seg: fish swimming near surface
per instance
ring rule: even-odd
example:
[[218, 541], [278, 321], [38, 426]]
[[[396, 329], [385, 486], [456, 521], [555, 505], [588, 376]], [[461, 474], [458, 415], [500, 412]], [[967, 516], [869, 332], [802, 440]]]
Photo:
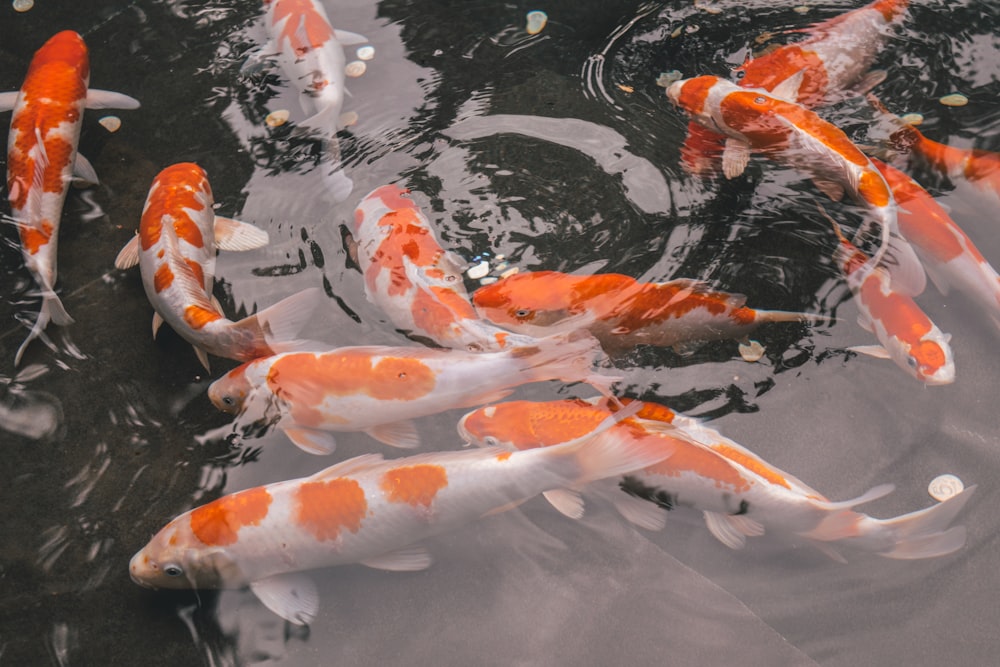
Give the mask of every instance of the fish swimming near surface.
[[114, 266], [123, 270], [139, 264], [145, 292], [154, 309], [153, 337], [164, 322], [192, 346], [204, 367], [210, 369], [207, 354], [243, 361], [294, 349], [301, 343], [294, 338], [314, 314], [322, 293], [317, 288], [311, 288], [289, 297], [255, 314], [235, 322], [227, 319], [212, 294], [217, 250], [249, 250], [265, 245], [269, 239], [267, 233], [252, 225], [215, 215], [213, 195], [206, 172], [195, 163], [177, 163], [164, 169], [155, 177], [145, 203], [138, 233], [119, 253]]
[[780, 311], [756, 310], [745, 306], [746, 299], [741, 295], [711, 290], [705, 282], [683, 279], [660, 283], [641, 283], [626, 275], [618, 274], [573, 275], [551, 271], [521, 272], [480, 288], [473, 295], [473, 304], [482, 316], [498, 325], [519, 333], [536, 337], [586, 327], [609, 353], [642, 344], [681, 347], [693, 341], [743, 338], [762, 324], [768, 322], [807, 322], [816, 319], [814, 315]]
[[751, 150], [760, 151], [774, 161], [809, 175], [818, 188], [837, 202], [846, 194], [866, 210], [869, 218], [865, 223], [876, 222], [881, 230], [881, 244], [874, 255], [876, 265], [887, 259], [895, 290], [912, 295], [922, 293], [927, 277], [912, 247], [899, 235], [896, 203], [883, 177], [868, 157], [838, 128], [804, 107], [786, 99], [787, 92], [798, 88], [802, 73], [782, 83], [772, 94], [762, 89], [746, 89], [718, 77], [708, 75], [674, 82], [667, 90], [667, 97], [696, 121], [727, 136], [723, 157], [723, 170], [727, 177], [736, 177], [746, 168]]
[[168, 523], [130, 561], [130, 575], [135, 582], [151, 588], [233, 588], [249, 586], [264, 605], [293, 624], [309, 624], [318, 612], [319, 603], [315, 585], [302, 571], [351, 563], [392, 571], [419, 571], [431, 565], [431, 556], [416, 541], [457, 528], [486, 515], [506, 510], [548, 489], [580, 484], [654, 464], [663, 456], [661, 448], [642, 443], [622, 442], [614, 437], [600, 440], [588, 438], [555, 447], [515, 453], [499, 448], [430, 453], [388, 461], [371, 453], [339, 463], [309, 477], [270, 484], [231, 494], [185, 513]]
[[[965, 543], [965, 527], [947, 527], [972, 495], [974, 486], [938, 505], [891, 519], [875, 519], [852, 508], [892, 492], [892, 485], [879, 486], [857, 498], [841, 502], [833, 501], [697, 420], [680, 415], [660, 404], [622, 399], [616, 402], [600, 398], [541, 402], [513, 401], [482, 407], [464, 416], [458, 425], [461, 437], [472, 444], [522, 451], [590, 437], [597, 441], [616, 437], [619, 442], [659, 444], [665, 457], [655, 464], [626, 474], [619, 485], [630, 495], [647, 500], [667, 510], [686, 506], [702, 512], [710, 532], [729, 548], [742, 549], [748, 537], [774, 533], [807, 540], [828, 555], [842, 562], [843, 558], [833, 547], [844, 546], [896, 559], [928, 558], [952, 553]], [[579, 515], [578, 487], [545, 493], [554, 506], [570, 516]], [[627, 519], [646, 527], [659, 528], [630, 504], [610, 498]], [[618, 411], [621, 404], [638, 411], [601, 431], [594, 429]]]
[[35, 53], [20, 91], [0, 93], [0, 111], [13, 110], [7, 157], [7, 188], [13, 221], [18, 229], [23, 258], [41, 292], [42, 304], [28, 337], [16, 352], [15, 365], [19, 364], [28, 343], [41, 336], [50, 321], [60, 326], [69, 325], [72, 321], [54, 290], [57, 277], [57, 240], [63, 206], [71, 181], [76, 177], [91, 183], [98, 181], [90, 162], [77, 152], [84, 109], [116, 108], [133, 109], [140, 107], [138, 101], [124, 94], [89, 88], [90, 70], [88, 49], [82, 37], [74, 31], [63, 31], [53, 36]]
[[462, 278], [464, 261], [441, 248], [430, 222], [403, 188], [386, 184], [365, 196], [356, 209], [351, 232], [356, 260], [363, 274], [367, 298], [382, 309], [397, 328], [430, 340], [441, 346], [476, 351], [496, 351], [513, 346], [531, 344], [531, 340], [494, 326], [482, 320], [473, 308]]
[[596, 374], [592, 364], [603, 356], [597, 341], [584, 331], [538, 340], [536, 345], [497, 352], [477, 353], [416, 347], [365, 346], [336, 348], [325, 352], [286, 353], [250, 362], [229, 372], [210, 386], [207, 394], [217, 409], [237, 415], [236, 427], [262, 422], [275, 423], [298, 447], [315, 454], [328, 454], [335, 450], [334, 431], [364, 431], [382, 443], [410, 449], [419, 445], [419, 436], [411, 419], [457, 408], [469, 407], [501, 399], [521, 384], [551, 380], [587, 382], [605, 392], [620, 378]]

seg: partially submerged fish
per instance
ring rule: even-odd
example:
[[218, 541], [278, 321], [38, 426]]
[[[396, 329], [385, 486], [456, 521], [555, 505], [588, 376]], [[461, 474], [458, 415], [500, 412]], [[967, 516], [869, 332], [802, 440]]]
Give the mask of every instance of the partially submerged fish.
[[[948, 526], [970, 497], [975, 486], [939, 505], [891, 519], [875, 519], [852, 508], [892, 492], [892, 485], [879, 486], [851, 501], [833, 501], [709, 427], [658, 404], [621, 399], [628, 409], [641, 408], [602, 432], [594, 428], [619, 411], [619, 402], [598, 399], [542, 402], [514, 401], [483, 407], [464, 416], [459, 425], [460, 435], [468, 442], [520, 451], [591, 437], [595, 441], [642, 443], [661, 448], [664, 458], [653, 465], [627, 473], [620, 485], [627, 492], [669, 510], [683, 506], [702, 511], [711, 534], [733, 549], [743, 548], [747, 537], [771, 532], [806, 539], [837, 560], [843, 559], [831, 546], [848, 546], [890, 558], [907, 559], [935, 557], [951, 553], [965, 544], [965, 528]], [[563, 489], [544, 494], [557, 509], [572, 516], [578, 514], [579, 501], [574, 502], [575, 490]], [[627, 519], [649, 527], [658, 527], [628, 503], [610, 498]]]
[[815, 316], [792, 312], [757, 310], [745, 306], [745, 296], [712, 290], [703, 282], [682, 279], [661, 283], [640, 283], [628, 276], [617, 274], [573, 275], [551, 271], [519, 273], [478, 289], [473, 295], [474, 306], [482, 316], [498, 325], [519, 333], [536, 337], [581, 328], [588, 329], [608, 352], [626, 349], [636, 345], [679, 346], [694, 341], [742, 338], [765, 322], [801, 322], [813, 320]]
[[663, 456], [659, 447], [609, 439], [586, 438], [560, 446], [524, 452], [490, 449], [432, 453], [388, 461], [371, 453], [337, 464], [310, 477], [285, 481], [240, 491], [180, 515], [164, 527], [130, 561], [130, 575], [137, 584], [153, 588], [234, 588], [248, 585], [265, 606], [293, 624], [309, 624], [317, 615], [319, 604], [315, 585], [301, 571], [351, 563], [392, 571], [415, 571], [430, 566], [431, 556], [415, 542], [514, 506], [546, 490], [583, 483], [651, 465]]
[[50, 321], [60, 326], [73, 323], [54, 290], [57, 277], [57, 250], [58, 232], [64, 201], [74, 175], [92, 183], [98, 182], [93, 167], [77, 150], [85, 108], [114, 108], [133, 109], [139, 107], [139, 101], [122, 94], [88, 88], [90, 76], [89, 54], [82, 37], [74, 31], [63, 31], [53, 36], [35, 53], [20, 91], [0, 93], [0, 111], [13, 110], [7, 157], [7, 189], [13, 220], [18, 229], [23, 258], [41, 292], [42, 304], [31, 331], [16, 353], [15, 365], [19, 364], [27, 345], [41, 335]]
[[207, 393], [218, 410], [238, 415], [236, 426], [250, 425], [264, 420], [275, 424], [299, 447], [314, 454], [330, 454], [336, 446], [333, 431], [362, 431], [390, 446], [409, 448], [419, 446], [419, 438], [412, 419], [449, 410], [499, 400], [520, 384], [557, 379], [566, 382], [587, 382], [606, 392], [620, 378], [601, 375], [593, 370], [593, 362], [602, 356], [598, 342], [583, 331], [540, 340], [533, 346], [488, 353], [408, 347], [365, 346], [336, 348], [325, 352], [280, 354], [244, 364], [212, 383]]
[[244, 319], [235, 322], [227, 319], [212, 294], [217, 248], [228, 250], [249, 250], [268, 243], [267, 233], [251, 225], [215, 215], [211, 188], [205, 170], [193, 163], [178, 163], [165, 168], [155, 177], [145, 203], [138, 233], [119, 253], [114, 266], [123, 270], [139, 264], [145, 292], [154, 309], [153, 336], [164, 321], [193, 347], [200, 361], [208, 369], [208, 354], [241, 361], [245, 361], [295, 348], [297, 334], [313, 315], [321, 296], [318, 288], [307, 289]]

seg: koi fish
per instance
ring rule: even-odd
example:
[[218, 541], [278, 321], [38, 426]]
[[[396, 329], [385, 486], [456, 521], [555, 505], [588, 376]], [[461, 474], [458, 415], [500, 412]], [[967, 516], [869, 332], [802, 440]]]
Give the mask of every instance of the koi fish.
[[[829, 546], [834, 543], [898, 559], [930, 558], [954, 552], [965, 543], [965, 527], [947, 527], [971, 496], [974, 486], [938, 505], [891, 519], [875, 519], [852, 508], [892, 492], [892, 485], [881, 485], [857, 498], [841, 502], [832, 501], [794, 477], [763, 460], [750, 451], [694, 419], [680, 415], [660, 404], [619, 399], [629, 409], [640, 408], [633, 416], [624, 417], [602, 432], [594, 428], [620, 409], [618, 405], [603, 398], [540, 402], [514, 401], [480, 408], [462, 417], [458, 427], [461, 437], [471, 443], [520, 451], [556, 446], [560, 443], [588, 437], [597, 441], [617, 437], [620, 442], [659, 444], [665, 457], [655, 464], [626, 474], [619, 486], [630, 495], [647, 500], [666, 510], [687, 506], [703, 512], [708, 530], [725, 545], [737, 550], [745, 545], [746, 538], [772, 532], [807, 539], [836, 560], [844, 559]], [[544, 494], [556, 508], [572, 516], [577, 513], [574, 490], [563, 489]], [[632, 506], [615, 503], [626, 519], [634, 520]]]
[[137, 584], [153, 588], [234, 588], [248, 585], [265, 606], [293, 624], [310, 624], [319, 610], [316, 586], [301, 571], [352, 563], [389, 571], [417, 571], [430, 566], [432, 557], [416, 541], [457, 528], [488, 514], [504, 511], [550, 488], [580, 484], [651, 465], [662, 457], [661, 448], [609, 438], [598, 440], [586, 438], [560, 446], [515, 453], [500, 448], [429, 453], [385, 462], [380, 455], [367, 454], [342, 462], [311, 476], [257, 487], [231, 494], [183, 514], [169, 522], [130, 561], [130, 575]]
[[742, 295], [713, 291], [700, 281], [682, 279], [661, 283], [640, 283], [628, 276], [619, 274], [602, 274], [579, 276], [550, 271], [536, 271], [516, 274], [478, 289], [473, 295], [473, 303], [482, 316], [498, 325], [526, 335], [539, 336], [586, 327], [601, 343], [605, 350], [622, 350], [637, 345], [679, 346], [692, 341], [743, 338], [761, 324], [767, 322], [802, 322], [814, 319], [810, 314], [749, 309]]
[[874, 257], [878, 265], [887, 253], [895, 264], [890, 268], [895, 290], [912, 295], [922, 293], [926, 280], [924, 271], [912, 247], [899, 235], [896, 203], [883, 177], [867, 156], [838, 128], [804, 107], [784, 99], [787, 90], [796, 90], [802, 78], [801, 73], [778, 86], [773, 95], [764, 90], [742, 88], [728, 81], [709, 75], [674, 82], [667, 91], [668, 98], [701, 124], [727, 135], [723, 158], [723, 171], [730, 179], [742, 173], [748, 162], [751, 149], [758, 150], [777, 162], [810, 175], [817, 187], [836, 202], [846, 193], [866, 210], [882, 231], [882, 242]]
[[7, 186], [13, 221], [17, 225], [24, 262], [41, 291], [42, 301], [41, 308], [28, 337], [16, 352], [15, 365], [19, 364], [27, 345], [42, 334], [49, 321], [63, 327], [73, 322], [54, 290], [57, 277], [57, 251], [58, 231], [64, 202], [74, 174], [91, 183], [97, 183], [97, 177], [88, 160], [77, 152], [84, 109], [112, 108], [133, 109], [139, 107], [139, 102], [123, 94], [88, 88], [90, 76], [89, 54], [82, 37], [74, 31], [63, 31], [53, 36], [35, 53], [20, 91], [0, 93], [0, 111], [13, 110], [7, 157]]
[[155, 177], [145, 203], [138, 233], [119, 253], [114, 266], [123, 270], [139, 264], [145, 292], [154, 309], [153, 337], [164, 322], [194, 347], [195, 353], [205, 368], [209, 369], [208, 354], [241, 361], [246, 361], [293, 348], [298, 344], [293, 338], [312, 316], [321, 295], [317, 288], [307, 289], [259, 312], [236, 322], [227, 319], [212, 294], [217, 250], [248, 250], [266, 245], [268, 234], [255, 226], [215, 215], [213, 195], [206, 172], [194, 163], [178, 163], [164, 169]]
[[462, 278], [464, 261], [441, 248], [430, 222], [413, 201], [406, 195], [408, 191], [394, 185], [385, 185], [368, 194], [356, 208], [352, 233], [356, 260], [363, 273], [367, 298], [384, 311], [397, 328], [428, 339], [443, 347], [462, 348], [472, 351], [497, 351], [513, 345], [529, 345], [534, 341], [493, 326], [479, 318], [472, 306]]
[[[810, 109], [831, 103], [848, 91], [863, 94], [885, 79], [885, 71], [869, 71], [889, 34], [889, 28], [907, 11], [909, 0], [876, 0], [869, 4], [798, 31], [809, 35], [806, 39], [779, 47], [761, 56], [750, 58], [734, 71], [741, 75], [738, 86], [774, 91], [780, 84], [793, 78], [801, 72], [801, 79], [795, 90], [786, 91], [789, 99]], [[719, 147], [726, 137], [692, 122], [682, 150], [686, 164], [694, 174], [708, 171], [714, 153], [722, 152]]]
[[915, 248], [929, 276], [942, 294], [947, 294], [952, 286], [967, 294], [985, 309], [996, 325], [1000, 328], [1000, 276], [981, 253], [972, 241], [927, 191], [910, 177], [891, 166], [873, 158], [873, 162], [889, 184], [900, 207], [898, 219], [901, 233]]
[[954, 381], [955, 371], [952, 352], [949, 343], [951, 336], [942, 332], [919, 307], [911, 297], [895, 290], [888, 272], [859, 250], [842, 234], [837, 224], [831, 220], [839, 241], [833, 260], [842, 271], [859, 310], [858, 323], [866, 330], [874, 333], [881, 345], [852, 347], [852, 350], [880, 358], [891, 359], [907, 373], [929, 385], [949, 384]]
[[567, 382], [585, 381], [605, 392], [620, 378], [593, 373], [592, 365], [600, 355], [599, 343], [585, 331], [538, 340], [536, 345], [488, 353], [408, 347], [367, 346], [345, 347], [317, 353], [287, 353], [249, 362], [229, 372], [209, 386], [208, 397], [220, 411], [238, 415], [236, 426], [264, 421], [276, 422], [293, 443], [312, 454], [330, 454], [337, 446], [330, 431], [364, 431], [382, 443], [407, 449], [419, 446], [419, 438], [412, 419], [453, 409], [483, 404], [509, 395], [514, 387], [527, 383], [558, 379]]

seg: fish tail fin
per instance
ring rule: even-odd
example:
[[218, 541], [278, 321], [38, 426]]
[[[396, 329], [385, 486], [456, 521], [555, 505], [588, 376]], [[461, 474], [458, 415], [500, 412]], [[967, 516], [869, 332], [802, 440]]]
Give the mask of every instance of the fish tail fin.
[[298, 335], [317, 310], [322, 292], [317, 288], [307, 288], [233, 324], [234, 329], [241, 332], [244, 342], [236, 352], [238, 359], [245, 361], [282, 352], [294, 351], [310, 344], [309, 341], [299, 339]]
[[67, 312], [58, 296], [50, 288], [43, 291], [43, 300], [38, 314], [28, 336], [19, 347], [15, 355], [14, 365], [18, 366], [25, 351], [30, 342], [39, 337], [50, 322], [60, 326], [65, 326], [75, 322]]
[[964, 525], [947, 528], [967, 502], [976, 489], [975, 484], [956, 495], [933, 506], [886, 520], [876, 520], [880, 529], [889, 531], [895, 543], [889, 549], [878, 552], [880, 556], [896, 559], [918, 559], [935, 557], [949, 554], [964, 546], [966, 533]]
[[569, 383], [576, 382], [586, 382], [606, 396], [612, 396], [611, 388], [613, 384], [622, 380], [622, 376], [609, 376], [595, 372], [594, 366], [606, 357], [599, 341], [587, 331], [582, 329], [571, 332], [562, 333], [539, 339], [537, 345], [513, 348], [510, 353], [513, 357], [522, 359], [526, 367], [524, 371], [530, 373], [533, 381], [540, 381], [556, 379]]

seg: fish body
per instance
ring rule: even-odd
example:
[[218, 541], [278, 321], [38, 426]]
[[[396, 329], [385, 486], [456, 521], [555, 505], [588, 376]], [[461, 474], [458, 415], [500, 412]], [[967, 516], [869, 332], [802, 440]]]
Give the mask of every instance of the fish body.
[[599, 344], [588, 334], [581, 332], [537, 341], [537, 345], [500, 352], [480, 353], [412, 347], [345, 347], [317, 353], [306, 352], [281, 354], [243, 364], [209, 386], [208, 396], [218, 409], [238, 415], [240, 425], [266, 420], [276, 423], [295, 444], [311, 453], [328, 454], [336, 448], [332, 431], [362, 431], [387, 444], [406, 448], [419, 446], [417, 431], [410, 420], [452, 409], [482, 404], [506, 395], [515, 387], [525, 383], [558, 379], [568, 382], [585, 381], [605, 391], [617, 378], [596, 374], [591, 367], [600, 354]]
[[35, 53], [20, 91], [0, 94], [0, 110], [13, 109], [7, 156], [7, 190], [13, 218], [18, 228], [22, 255], [42, 294], [41, 310], [28, 337], [16, 353], [15, 364], [19, 363], [28, 342], [40, 336], [50, 321], [62, 326], [73, 322], [54, 291], [57, 275], [57, 251], [58, 231], [64, 203], [74, 172], [96, 182], [92, 166], [77, 153], [84, 108], [137, 108], [139, 103], [128, 96], [88, 88], [90, 77], [89, 53], [81, 36], [74, 31], [63, 31], [53, 36]]
[[927, 191], [909, 176], [889, 165], [877, 160], [873, 160], [889, 184], [900, 207], [898, 219], [901, 233], [915, 248], [932, 280], [945, 295], [952, 287], [968, 295], [981, 306], [996, 324], [1000, 327], [1000, 276], [981, 253], [972, 241]]
[[[969, 497], [965, 494], [926, 510], [888, 520], [875, 519], [852, 508], [891, 492], [891, 485], [880, 486], [852, 501], [835, 502], [709, 427], [659, 404], [644, 402], [636, 413], [591, 436], [596, 440], [616, 437], [622, 442], [658, 444], [665, 457], [653, 465], [627, 473], [620, 486], [630, 494], [653, 502], [665, 509], [687, 506], [703, 512], [710, 531], [730, 548], [742, 548], [747, 537], [771, 532], [807, 538], [835, 557], [826, 544], [844, 544], [892, 558], [922, 558], [943, 555], [961, 547], [965, 538], [964, 527], [946, 528]], [[520, 450], [548, 446], [583, 437], [620, 408], [615, 403], [600, 399], [541, 402], [513, 401], [480, 408], [461, 418], [459, 434], [470, 443]], [[633, 407], [628, 399], [620, 399], [629, 408]]]
[[806, 314], [752, 309], [745, 306], [745, 296], [710, 290], [704, 283], [683, 279], [660, 283], [641, 283], [628, 276], [618, 274], [572, 275], [550, 271], [519, 273], [478, 289], [473, 295], [474, 306], [482, 316], [500, 326], [522, 334], [536, 337], [585, 327], [600, 341], [605, 350], [622, 350], [640, 344], [675, 346], [693, 341], [742, 338], [764, 322], [807, 321], [812, 317]]
[[759, 89], [747, 89], [717, 77], [705, 76], [673, 82], [667, 92], [669, 99], [698, 122], [727, 136], [723, 157], [723, 170], [730, 178], [743, 172], [751, 149], [759, 151], [775, 161], [809, 175], [817, 186], [835, 200], [839, 200], [845, 193], [865, 209], [882, 230], [882, 243], [874, 256], [878, 265], [887, 253], [893, 259], [892, 276], [897, 290], [913, 295], [923, 291], [926, 277], [913, 249], [899, 236], [896, 203], [884, 178], [868, 157], [838, 128], [804, 107]]
[[215, 216], [213, 195], [206, 172], [195, 163], [177, 163], [162, 170], [154, 179], [144, 206], [138, 234], [121, 252], [115, 264], [120, 269], [138, 264], [146, 294], [155, 311], [154, 335], [163, 321], [195, 348], [202, 363], [208, 368], [207, 354], [243, 361], [270, 355], [281, 349], [278, 343], [291, 344], [295, 334], [312, 315], [319, 295], [318, 290], [307, 290], [286, 299], [256, 314], [235, 322], [226, 318], [212, 294], [214, 282], [217, 246], [235, 250], [247, 250], [267, 244], [268, 236], [265, 232], [249, 224]]
[[476, 351], [496, 351], [512, 345], [523, 345], [532, 342], [481, 320], [471, 303], [462, 278], [462, 261], [442, 248], [429, 221], [403, 189], [393, 184], [378, 188], [362, 199], [355, 212], [352, 234], [356, 247], [357, 262], [362, 270], [367, 298], [384, 311], [397, 328], [428, 339], [441, 346]]
[[289, 573], [350, 563], [390, 570], [420, 570], [430, 565], [430, 556], [421, 548], [410, 546], [423, 538], [454, 529], [490, 513], [504, 510], [549, 489], [615, 475], [655, 462], [662, 454], [644, 444], [581, 442], [540, 450], [514, 453], [500, 448], [431, 453], [388, 461], [372, 453], [337, 464], [310, 477], [274, 483], [229, 495], [176, 517], [130, 560], [131, 577], [139, 584], [158, 588], [228, 588], [249, 585], [268, 607], [294, 623], [308, 623], [317, 613], [316, 595], [280, 595], [291, 586], [300, 592], [311, 587], [288, 577]]

